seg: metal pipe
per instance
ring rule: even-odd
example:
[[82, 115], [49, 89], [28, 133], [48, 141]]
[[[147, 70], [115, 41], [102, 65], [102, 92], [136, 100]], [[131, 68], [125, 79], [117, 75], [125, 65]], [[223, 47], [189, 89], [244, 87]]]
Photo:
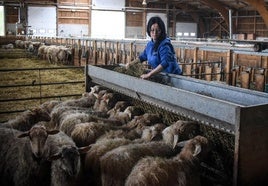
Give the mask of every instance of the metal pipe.
[[229, 38], [232, 39], [233, 38], [232, 35], [233, 35], [232, 30], [232, 11], [233, 10], [229, 9]]

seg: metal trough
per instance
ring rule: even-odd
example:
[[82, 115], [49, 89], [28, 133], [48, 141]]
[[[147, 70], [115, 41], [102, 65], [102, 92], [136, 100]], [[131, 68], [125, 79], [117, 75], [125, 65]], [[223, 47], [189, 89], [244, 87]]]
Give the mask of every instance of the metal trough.
[[[230, 86], [214, 82], [208, 82], [186, 77], [161, 73], [151, 81], [141, 79], [96, 66], [88, 65], [85, 69], [87, 77], [87, 87], [90, 82], [102, 85], [106, 87], [117, 91], [128, 96], [147, 102], [188, 118], [235, 135], [234, 164], [234, 172], [233, 181], [234, 185], [252, 185], [268, 183], [268, 179], [267, 175], [268, 169], [268, 100], [268, 93], [259, 92]], [[156, 83], [160, 80], [163, 83]]]

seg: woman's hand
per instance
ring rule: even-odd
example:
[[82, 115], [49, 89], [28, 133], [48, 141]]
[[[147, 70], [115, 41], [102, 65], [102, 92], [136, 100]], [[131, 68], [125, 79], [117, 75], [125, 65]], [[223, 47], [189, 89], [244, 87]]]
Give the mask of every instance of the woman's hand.
[[151, 76], [150, 73], [146, 73], [148, 74], [142, 74], [140, 77], [143, 79], [147, 79]]
[[158, 73], [162, 71], [163, 69], [162, 65], [161, 64], [159, 65], [154, 69], [148, 73], [146, 74], [142, 74], [140, 77], [143, 79], [147, 79], [151, 77], [153, 75]]

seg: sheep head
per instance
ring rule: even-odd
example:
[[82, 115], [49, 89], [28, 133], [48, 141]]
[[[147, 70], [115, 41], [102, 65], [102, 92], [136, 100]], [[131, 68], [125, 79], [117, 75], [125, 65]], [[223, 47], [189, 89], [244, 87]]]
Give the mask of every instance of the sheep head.
[[206, 157], [209, 152], [211, 149], [211, 145], [207, 138], [199, 135], [189, 140], [183, 141], [177, 144], [184, 147], [179, 155], [179, 157], [180, 159], [189, 160], [193, 161], [194, 159], [199, 160], [201, 160]]
[[18, 138], [29, 137], [30, 141], [30, 144], [33, 155], [37, 158], [40, 158], [44, 154], [46, 142], [48, 135], [53, 135], [59, 132], [58, 130], [48, 130], [43, 126], [34, 125], [29, 131], [24, 132], [19, 135], [18, 134]]

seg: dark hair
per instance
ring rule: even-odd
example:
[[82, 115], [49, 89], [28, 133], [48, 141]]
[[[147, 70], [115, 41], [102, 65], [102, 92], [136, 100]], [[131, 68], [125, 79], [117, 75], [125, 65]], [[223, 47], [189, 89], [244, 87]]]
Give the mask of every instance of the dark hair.
[[161, 31], [161, 35], [160, 35], [158, 40], [156, 42], [154, 47], [154, 51], [157, 51], [158, 47], [162, 40], [166, 38], [166, 30], [165, 25], [162, 19], [158, 16], [153, 16], [155, 17], [151, 17], [148, 22], [147, 27], [147, 33], [151, 38], [151, 26], [156, 23], [157, 23]]

